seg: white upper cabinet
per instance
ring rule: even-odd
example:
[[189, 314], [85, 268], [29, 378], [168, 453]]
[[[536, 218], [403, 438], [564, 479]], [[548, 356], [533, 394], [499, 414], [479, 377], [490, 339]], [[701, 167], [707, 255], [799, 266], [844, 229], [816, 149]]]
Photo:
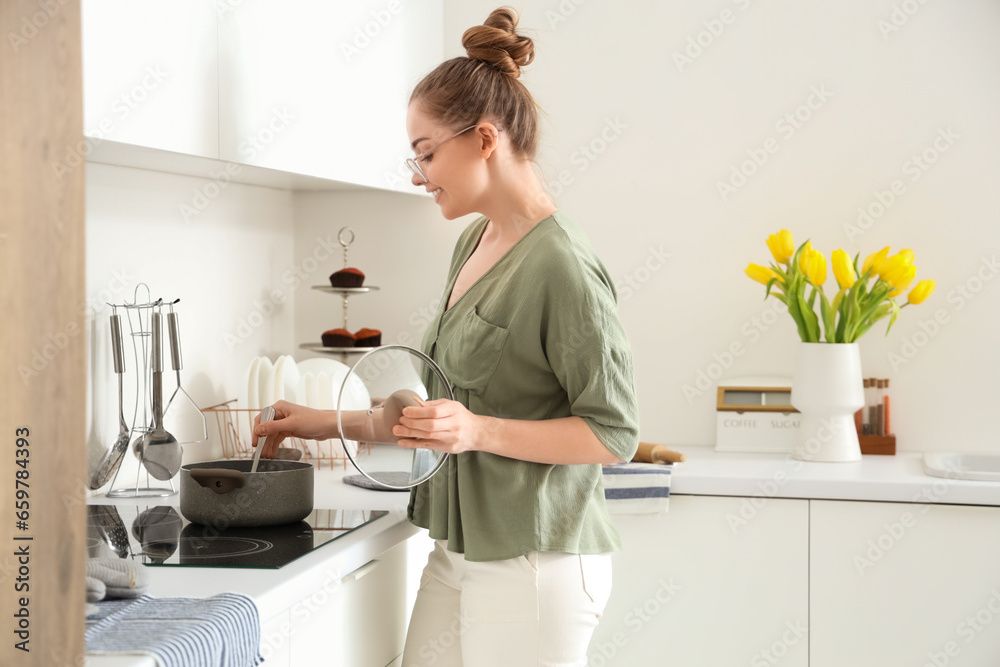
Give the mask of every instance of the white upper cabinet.
[[407, 100], [412, 87], [443, 58], [442, 35], [443, 27], [442, 0], [369, 0], [354, 2], [331, 2], [327, 0], [293, 0], [280, 2], [248, 0], [219, 4], [220, 159], [384, 189], [413, 190], [402, 160], [410, 155], [405, 126]]
[[199, 156], [219, 158], [217, 9], [215, 3], [201, 0], [140, 1], [132, 0], [84, 0], [82, 15], [84, 98], [85, 111], [84, 128], [90, 147], [99, 145], [101, 139]]

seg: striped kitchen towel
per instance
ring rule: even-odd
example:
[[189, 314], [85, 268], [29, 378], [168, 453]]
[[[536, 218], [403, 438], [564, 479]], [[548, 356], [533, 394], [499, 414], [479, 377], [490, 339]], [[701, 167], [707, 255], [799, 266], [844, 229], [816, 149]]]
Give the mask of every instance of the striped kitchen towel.
[[655, 513], [666, 512], [669, 504], [670, 483], [672, 478], [673, 464], [630, 463], [603, 465], [603, 480], [608, 510], [612, 513], [622, 514]]
[[163, 667], [251, 667], [261, 664], [259, 613], [252, 599], [242, 594], [224, 593], [206, 598], [156, 598], [146, 595], [134, 599], [112, 600], [96, 603], [98, 614], [87, 618], [85, 637], [87, 654], [138, 654], [152, 656]]

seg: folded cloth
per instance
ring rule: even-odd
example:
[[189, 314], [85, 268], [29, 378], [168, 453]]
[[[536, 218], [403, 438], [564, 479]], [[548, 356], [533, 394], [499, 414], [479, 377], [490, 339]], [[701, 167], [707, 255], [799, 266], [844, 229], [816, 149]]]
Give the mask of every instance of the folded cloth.
[[156, 598], [146, 595], [130, 600], [111, 600], [98, 603], [99, 614], [87, 618], [85, 636], [87, 653], [98, 654], [128, 653], [150, 655], [164, 667], [253, 667], [265, 661], [260, 653], [260, 628], [259, 613], [252, 599], [242, 594], [223, 593], [207, 598]]
[[[128, 559], [114, 558], [87, 558], [85, 574], [88, 579], [92, 578], [101, 582], [105, 588], [105, 593], [96, 599], [87, 601], [96, 601], [106, 598], [135, 598], [145, 593], [148, 583], [145, 567]], [[88, 596], [90, 589], [88, 580]]]
[[603, 466], [603, 481], [608, 510], [615, 514], [627, 514], [658, 513], [667, 511], [669, 502], [670, 485], [674, 464], [621, 463]]
[[86, 602], [96, 602], [104, 599], [106, 595], [106, 586], [102, 580], [89, 576], [85, 576], [86, 588]]

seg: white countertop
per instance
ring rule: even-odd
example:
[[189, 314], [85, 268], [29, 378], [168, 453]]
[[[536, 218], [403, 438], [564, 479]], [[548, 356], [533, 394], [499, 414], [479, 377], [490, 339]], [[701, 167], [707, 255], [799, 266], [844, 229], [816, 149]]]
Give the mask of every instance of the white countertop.
[[779, 497], [784, 498], [826, 499], [934, 503], [1000, 506], [1000, 483], [933, 477], [923, 472], [923, 452], [899, 452], [895, 455], [863, 455], [860, 462], [836, 463], [799, 461], [784, 453], [749, 453], [717, 452], [711, 447], [693, 447], [671, 446], [686, 455], [687, 460], [674, 466], [670, 494]]
[[[147, 566], [150, 584], [148, 594], [157, 597], [205, 597], [224, 592], [239, 592], [250, 596], [257, 605], [263, 623], [324, 586], [335, 582], [421, 530], [407, 521], [405, 513], [409, 492], [387, 492], [364, 489], [343, 483], [342, 477], [358, 472], [352, 467], [331, 469], [325, 461], [324, 468], [315, 470], [314, 507], [318, 509], [342, 509], [385, 510], [390, 513], [327, 543], [278, 569], [259, 569], [175, 566]], [[126, 505], [180, 505], [179, 495], [163, 498], [124, 498], [110, 499], [103, 495], [89, 499], [90, 503], [108, 503]]]
[[[672, 468], [671, 494], [709, 495], [964, 504], [1000, 506], [1000, 483], [948, 479], [929, 476], [923, 472], [921, 452], [903, 452], [893, 456], [866, 455], [856, 463], [827, 463], [796, 461], [787, 454], [717, 452], [711, 447], [677, 447], [688, 459]], [[342, 483], [342, 476], [357, 473], [348, 463], [348, 467], [325, 468], [316, 470], [314, 507], [324, 509], [352, 509], [385, 510], [390, 513], [335, 540], [278, 569], [241, 569], [149, 566], [150, 595], [160, 597], [204, 597], [227, 591], [247, 594], [257, 603], [262, 624], [324, 586], [330, 585], [420, 531], [404, 518], [410, 493], [373, 491]], [[87, 667], [139, 666], [153, 664], [133, 656], [88, 656]], [[179, 495], [163, 499], [109, 499], [103, 495], [90, 498], [91, 503], [179, 505]], [[405, 450], [377, 449], [372, 455], [380, 459]]]

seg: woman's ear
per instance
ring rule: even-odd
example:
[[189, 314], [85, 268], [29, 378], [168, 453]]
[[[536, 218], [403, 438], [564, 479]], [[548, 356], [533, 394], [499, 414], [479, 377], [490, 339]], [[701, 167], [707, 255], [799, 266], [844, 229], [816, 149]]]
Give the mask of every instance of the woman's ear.
[[492, 123], [484, 122], [477, 126], [476, 130], [477, 136], [480, 140], [480, 149], [483, 159], [488, 159], [497, 148], [499, 143], [499, 131]]

